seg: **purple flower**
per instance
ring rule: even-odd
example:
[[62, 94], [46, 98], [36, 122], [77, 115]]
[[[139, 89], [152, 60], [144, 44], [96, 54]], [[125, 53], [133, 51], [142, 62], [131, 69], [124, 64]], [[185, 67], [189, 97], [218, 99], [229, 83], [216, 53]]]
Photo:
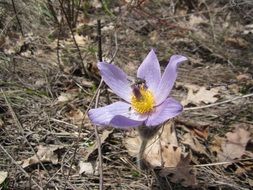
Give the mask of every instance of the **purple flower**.
[[156, 126], [176, 116], [182, 112], [183, 108], [181, 104], [172, 98], [168, 97], [176, 79], [177, 75], [177, 68], [180, 63], [187, 60], [186, 57], [179, 55], [173, 55], [170, 60], [162, 76], [161, 74], [160, 65], [155, 53], [152, 49], [138, 69], [137, 74], [137, 82], [131, 84], [127, 78], [127, 76], [121, 69], [114, 65], [103, 62], [97, 63], [102, 77], [105, 82], [114, 92], [125, 101], [119, 101], [104, 107], [89, 110], [88, 114], [90, 119], [94, 124], [111, 126], [117, 128], [122, 128], [137, 127], [143, 125], [150, 127], [152, 126]]

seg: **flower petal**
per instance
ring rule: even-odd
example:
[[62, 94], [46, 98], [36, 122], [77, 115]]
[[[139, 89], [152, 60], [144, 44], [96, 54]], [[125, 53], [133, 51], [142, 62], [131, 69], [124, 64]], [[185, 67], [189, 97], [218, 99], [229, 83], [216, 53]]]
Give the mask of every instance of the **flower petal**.
[[117, 102], [107, 106], [89, 110], [88, 115], [92, 123], [99, 125], [110, 125], [114, 127], [120, 128], [129, 127], [135, 127], [137, 122], [142, 123], [143, 123], [143, 121], [147, 119], [147, 116], [142, 116], [138, 114], [131, 109], [130, 110], [131, 105], [127, 103], [123, 102]]
[[138, 69], [137, 73], [137, 77], [140, 78], [145, 79], [148, 87], [154, 93], [161, 79], [161, 75], [160, 66], [159, 62], [155, 53], [154, 50], [151, 50], [142, 63]]
[[165, 70], [161, 80], [157, 89], [154, 96], [155, 96], [156, 104], [157, 105], [161, 104], [168, 96], [173, 86], [177, 76], [177, 69], [180, 63], [187, 60], [187, 58], [183, 56], [179, 55], [173, 55], [170, 59], [170, 60]]
[[183, 110], [183, 106], [177, 101], [172, 98], [167, 98], [162, 104], [157, 107], [155, 112], [149, 116], [146, 122], [146, 126], [156, 126], [168, 120], [169, 119], [174, 117], [180, 114]]
[[118, 115], [116, 116], [111, 120], [110, 125], [116, 128], [122, 128], [137, 127], [143, 124], [144, 122], [143, 120], [139, 121], [141, 120], [133, 120], [126, 117], [124, 116]]
[[99, 64], [98, 62], [98, 67], [101, 73], [102, 77], [105, 82], [113, 91], [116, 94], [123, 99], [128, 102], [130, 102], [132, 90], [130, 86], [128, 79], [127, 81], [127, 76], [121, 69], [114, 65], [106, 63], [107, 62], [100, 62]]

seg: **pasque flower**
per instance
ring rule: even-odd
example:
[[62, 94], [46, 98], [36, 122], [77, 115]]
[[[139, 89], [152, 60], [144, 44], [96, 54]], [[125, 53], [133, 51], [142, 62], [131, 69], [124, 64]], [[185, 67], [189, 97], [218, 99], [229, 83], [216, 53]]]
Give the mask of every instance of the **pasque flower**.
[[90, 119], [94, 124], [110, 126], [117, 128], [125, 128], [143, 126], [151, 127], [156, 126], [176, 116], [182, 112], [183, 108], [181, 104], [169, 96], [171, 90], [177, 77], [177, 68], [180, 63], [187, 60], [186, 57], [179, 55], [173, 55], [170, 59], [168, 64], [164, 71], [163, 75], [161, 75], [160, 65], [155, 52], [151, 50], [138, 69], [137, 74], [137, 79], [134, 83], [129, 81], [126, 74], [121, 69], [114, 65], [103, 62], [99, 62], [98, 65], [101, 75], [106, 84], [111, 88], [113, 92], [123, 99], [123, 100], [111, 104], [107, 106], [89, 110], [88, 114]]

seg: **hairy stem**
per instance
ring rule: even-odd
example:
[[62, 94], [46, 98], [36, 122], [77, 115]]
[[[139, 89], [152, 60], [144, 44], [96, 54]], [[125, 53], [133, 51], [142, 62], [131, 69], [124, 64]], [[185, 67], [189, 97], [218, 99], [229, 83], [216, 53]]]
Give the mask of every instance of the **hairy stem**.
[[159, 130], [161, 126], [148, 127], [144, 125], [139, 127], [138, 126], [138, 131], [142, 141], [141, 144], [138, 155], [137, 160], [137, 164], [139, 168], [140, 169], [144, 169], [145, 165], [144, 162], [144, 158], [143, 156], [148, 142], [152, 137], [156, 135]]

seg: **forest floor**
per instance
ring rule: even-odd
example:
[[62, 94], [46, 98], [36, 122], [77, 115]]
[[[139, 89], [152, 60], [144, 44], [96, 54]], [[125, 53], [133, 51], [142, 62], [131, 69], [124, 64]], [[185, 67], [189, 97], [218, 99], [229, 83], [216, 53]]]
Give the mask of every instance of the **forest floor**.
[[[0, 2], [0, 144], [0, 189], [99, 189], [99, 185], [107, 189], [226, 189], [244, 190], [253, 188], [253, 12], [253, 3], [249, 0], [220, 0], [216, 1], [202, 0], [164, 0], [154, 1], [150, 0], [90, 1], [57, 1], [45, 0], [9, 1]], [[178, 54], [186, 56], [189, 61], [180, 65], [177, 81], [170, 95], [181, 102], [185, 108], [183, 114], [166, 123], [150, 142], [144, 155], [147, 165], [146, 169], [140, 170], [137, 166], [136, 161], [140, 140], [133, 130], [123, 130], [101, 127], [97, 131], [87, 116], [88, 110], [96, 106], [100, 107], [119, 100], [106, 85], [100, 85], [100, 76], [96, 65], [99, 59], [98, 19], [101, 23], [102, 59], [120, 67], [129, 75], [134, 77], [139, 66], [152, 47], [156, 52], [162, 68], [166, 66], [171, 55]], [[96, 140], [99, 134], [100, 142]]]

